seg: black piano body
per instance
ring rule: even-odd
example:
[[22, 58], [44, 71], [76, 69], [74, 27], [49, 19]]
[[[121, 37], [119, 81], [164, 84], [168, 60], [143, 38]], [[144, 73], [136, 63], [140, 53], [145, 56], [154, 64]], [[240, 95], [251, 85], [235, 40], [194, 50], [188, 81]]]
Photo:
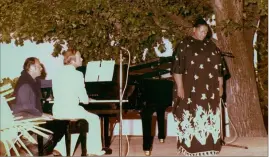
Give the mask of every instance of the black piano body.
[[[124, 112], [127, 112], [131, 110], [139, 111], [142, 122], [143, 134], [143, 151], [151, 150], [152, 146], [153, 138], [151, 127], [152, 115], [155, 111], [157, 113], [158, 129], [158, 139], [165, 139], [166, 135], [165, 128], [165, 112], [167, 108], [172, 105], [173, 93], [173, 81], [170, 79], [165, 79], [161, 78], [161, 75], [170, 73], [169, 68], [171, 69], [172, 57], [161, 57], [157, 59], [143, 64], [129, 67], [129, 73], [127, 73], [128, 66], [123, 64], [123, 71], [122, 88], [126, 87], [123, 98], [124, 100], [128, 100], [128, 103], [123, 103], [122, 107]], [[99, 103], [97, 104], [79, 104], [89, 111], [98, 114], [101, 118], [103, 134], [103, 144], [108, 154], [112, 153], [110, 145], [112, 134], [109, 123], [109, 117], [118, 117], [120, 112], [119, 107], [119, 103]], [[97, 100], [119, 100], [119, 89], [120, 85], [119, 78], [119, 65], [115, 65], [112, 82], [85, 82], [85, 86], [88, 96]], [[42, 91], [44, 99], [51, 97], [52, 93], [51, 88], [44, 88]], [[51, 113], [52, 107], [53, 104], [45, 101], [43, 108], [44, 112]], [[86, 71], [86, 66], [83, 66], [76, 69], [85, 75]]]

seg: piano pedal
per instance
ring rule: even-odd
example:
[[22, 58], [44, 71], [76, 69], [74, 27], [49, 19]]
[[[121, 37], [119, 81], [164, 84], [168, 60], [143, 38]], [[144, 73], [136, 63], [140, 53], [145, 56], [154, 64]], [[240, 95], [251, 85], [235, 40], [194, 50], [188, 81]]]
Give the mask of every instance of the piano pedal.
[[151, 155], [151, 151], [144, 151], [145, 156], [150, 156]]
[[161, 143], [164, 143], [166, 141], [163, 139], [159, 139], [160, 144]]

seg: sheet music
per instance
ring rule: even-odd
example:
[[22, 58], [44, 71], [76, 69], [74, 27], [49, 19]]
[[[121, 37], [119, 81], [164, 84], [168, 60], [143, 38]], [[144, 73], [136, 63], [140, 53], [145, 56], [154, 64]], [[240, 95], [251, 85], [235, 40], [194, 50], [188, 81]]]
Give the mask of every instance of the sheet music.
[[96, 82], [98, 81], [99, 71], [100, 65], [100, 61], [90, 61], [92, 62], [88, 62], [86, 69], [85, 80], [85, 82]]
[[99, 72], [99, 80], [97, 81], [112, 81], [114, 70], [115, 61], [101, 61], [101, 66]]
[[113, 60], [109, 61], [94, 61], [88, 62], [86, 69], [85, 80], [85, 82], [95, 82], [108, 81], [112, 81], [114, 71], [115, 61]]

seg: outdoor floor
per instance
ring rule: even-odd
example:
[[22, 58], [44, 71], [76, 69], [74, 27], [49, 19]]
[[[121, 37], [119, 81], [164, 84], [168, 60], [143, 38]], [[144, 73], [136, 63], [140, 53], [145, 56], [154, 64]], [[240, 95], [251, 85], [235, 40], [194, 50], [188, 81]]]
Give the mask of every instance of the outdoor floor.
[[[242, 138], [243, 137], [239, 138], [234, 142], [230, 144], [240, 146], [245, 146], [249, 148], [247, 149], [230, 146], [222, 146], [221, 152], [217, 155], [220, 156], [268, 156], [268, 137], [246, 137]], [[145, 156], [143, 151], [142, 148], [142, 136], [128, 136], [128, 141], [126, 137], [127, 136], [122, 136], [122, 156]], [[176, 147], [176, 137], [175, 137], [170, 136], [166, 138], [165, 143], [159, 143], [157, 137], [155, 137], [151, 156], [180, 156], [177, 154]], [[119, 136], [114, 136], [112, 140], [111, 148], [113, 152], [112, 153], [111, 155], [103, 155], [108, 157], [111, 156], [119, 156]], [[75, 154], [76, 156], [80, 156], [81, 154], [80, 146], [79, 146]], [[232, 139], [227, 139], [224, 141], [228, 142]]]

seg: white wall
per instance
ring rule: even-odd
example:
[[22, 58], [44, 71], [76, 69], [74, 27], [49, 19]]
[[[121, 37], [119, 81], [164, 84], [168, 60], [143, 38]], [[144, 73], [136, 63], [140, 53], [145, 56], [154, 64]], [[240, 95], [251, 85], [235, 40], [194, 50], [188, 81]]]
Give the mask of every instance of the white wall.
[[23, 47], [16, 47], [13, 41], [11, 44], [1, 44], [0, 47], [1, 70], [1, 78], [5, 78], [8, 77], [12, 78], [19, 77], [21, 72], [23, 68], [23, 64], [26, 58], [31, 57], [35, 57], [39, 58], [42, 63], [44, 64], [47, 71], [48, 72], [47, 79], [51, 79], [55, 72], [59, 67], [63, 65], [61, 56], [56, 58], [52, 57], [51, 54], [53, 51], [53, 45], [49, 43], [39, 44], [37, 45], [32, 43], [28, 41], [26, 41]]

